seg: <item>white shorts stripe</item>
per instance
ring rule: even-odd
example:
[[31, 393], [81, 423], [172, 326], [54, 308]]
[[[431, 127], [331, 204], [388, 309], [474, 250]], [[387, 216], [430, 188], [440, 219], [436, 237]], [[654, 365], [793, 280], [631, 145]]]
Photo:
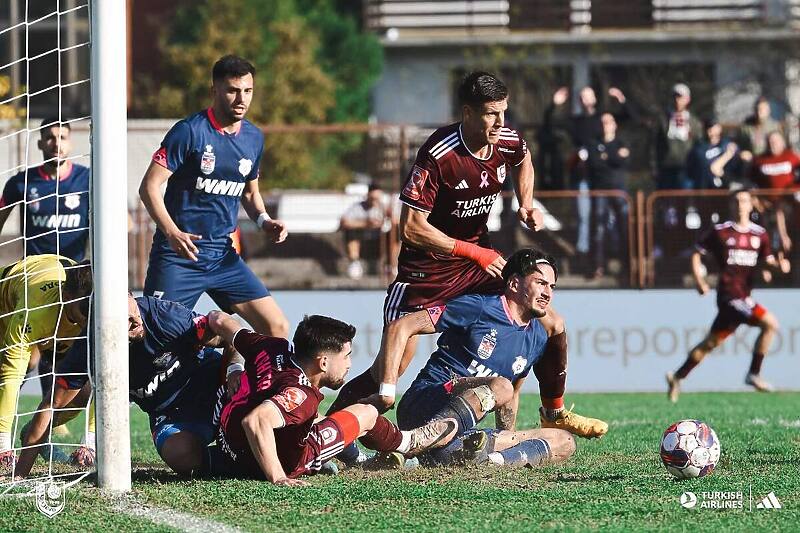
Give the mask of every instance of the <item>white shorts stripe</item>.
[[385, 321], [388, 323], [399, 317], [400, 313], [400, 304], [408, 283], [395, 283], [388, 297], [384, 314]]

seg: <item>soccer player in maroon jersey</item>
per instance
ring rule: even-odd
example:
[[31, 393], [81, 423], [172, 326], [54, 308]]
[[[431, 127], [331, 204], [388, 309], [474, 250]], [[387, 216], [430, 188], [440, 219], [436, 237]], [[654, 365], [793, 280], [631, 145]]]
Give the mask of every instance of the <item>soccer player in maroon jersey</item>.
[[[388, 289], [384, 307], [384, 319], [387, 324], [404, 314], [444, 303], [463, 294], [499, 294], [505, 289], [501, 274], [506, 260], [491, 247], [486, 224], [491, 208], [507, 178], [513, 179], [519, 205], [518, 218], [534, 231], [542, 227], [542, 214], [533, 207], [534, 170], [525, 140], [516, 131], [505, 126], [505, 112], [508, 106], [508, 90], [500, 80], [487, 72], [472, 72], [462, 82], [458, 91], [462, 114], [461, 122], [437, 129], [421, 147], [399, 199], [404, 203], [399, 223], [402, 245], [398, 262], [398, 276]], [[567, 348], [564, 322], [556, 313], [550, 312], [541, 320], [549, 336], [544, 355], [533, 370], [539, 381], [543, 407], [541, 420], [542, 426], [566, 429], [582, 436], [599, 437], [598, 429], [606, 424], [565, 410], [563, 400], [566, 380]], [[375, 368], [355, 378], [345, 386], [331, 409], [340, 409], [378, 392], [387, 400], [379, 408], [387, 409], [393, 404], [395, 384], [382, 382]], [[406, 346], [399, 370], [401, 375], [412, 359], [416, 348], [416, 336]]]
[[768, 234], [764, 228], [751, 222], [750, 217], [753, 210], [753, 198], [748, 190], [737, 190], [731, 194], [731, 205], [733, 220], [715, 226], [700, 241], [691, 259], [692, 271], [700, 295], [709, 293], [709, 287], [704, 277], [701, 256], [707, 254], [712, 256], [719, 265], [720, 271], [717, 292], [718, 313], [706, 337], [690, 351], [686, 360], [676, 372], [667, 374], [668, 396], [675, 403], [679, 397], [680, 383], [705, 356], [718, 346], [742, 324], [758, 327], [761, 331], [755, 343], [751, 364], [744, 382], [760, 391], [771, 391], [771, 387], [760, 375], [763, 360], [779, 327], [776, 317], [750, 297], [755, 276], [764, 265], [788, 274], [791, 264], [785, 259], [778, 260], [772, 255]]
[[262, 477], [275, 484], [292, 486], [306, 484], [296, 477], [319, 471], [325, 461], [331, 458], [357, 438], [368, 448], [388, 452], [396, 451], [412, 456], [426, 450], [447, 444], [455, 434], [458, 425], [453, 418], [442, 418], [410, 431], [401, 431], [369, 404], [357, 404], [333, 413], [317, 422], [318, 407], [323, 398], [320, 387], [336, 389], [342, 386], [350, 366], [351, 343], [356, 331], [353, 326], [325, 316], [307, 316], [298, 326], [291, 343], [285, 339], [264, 336], [242, 327], [239, 322], [222, 312], [214, 311], [208, 315], [209, 327], [244, 357], [244, 370], [239, 377], [239, 387], [229, 400], [221, 399], [217, 441], [223, 453], [231, 460], [233, 471], [244, 476]]

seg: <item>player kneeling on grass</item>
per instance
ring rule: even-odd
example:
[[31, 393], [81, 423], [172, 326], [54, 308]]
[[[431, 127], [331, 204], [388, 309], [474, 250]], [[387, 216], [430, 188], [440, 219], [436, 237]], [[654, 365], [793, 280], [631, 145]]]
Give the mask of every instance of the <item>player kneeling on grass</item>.
[[[191, 311], [181, 304], [144, 296], [136, 298], [129, 296], [129, 398], [149, 415], [151, 432], [158, 453], [171, 469], [182, 475], [219, 472], [216, 466], [225, 462], [208, 443], [213, 442], [215, 433], [214, 410], [218, 397], [224, 393], [221, 389], [222, 355], [209, 347], [222, 346], [221, 340], [207, 327], [207, 318]], [[57, 366], [53, 398], [44, 399], [30, 424], [23, 429], [23, 443], [27, 448], [21, 453], [16, 472], [17, 476], [24, 477], [28, 475], [42, 446], [35, 446], [45, 442], [53, 414], [53, 409], [57, 410], [53, 424], [59, 425], [75, 418], [90, 396], [91, 388], [88, 377], [86, 340], [82, 340], [83, 345], [76, 343], [63, 362]], [[83, 460], [85, 466], [94, 462], [92, 453]]]
[[[377, 363], [384, 380], [381, 391], [365, 400], [386, 409], [394, 403], [394, 385], [403, 348], [411, 335], [439, 333], [438, 347], [398, 404], [397, 419], [400, 427], [413, 427], [441, 417], [455, 418], [459, 425], [459, 436], [469, 432], [488, 412], [495, 412], [498, 429], [508, 431], [514, 429], [522, 384], [543, 354], [548, 338], [547, 332], [538, 319], [545, 316], [551, 303], [557, 277], [557, 269], [552, 258], [535, 249], [522, 249], [509, 258], [502, 272], [507, 287], [502, 295], [465, 295], [452, 300], [445, 306], [436, 306], [405, 316], [390, 323]], [[554, 431], [545, 431], [522, 444], [529, 464], [538, 464], [548, 459], [554, 449], [557, 457], [570, 456], [575, 447], [571, 435], [558, 427], [557, 420], [580, 416], [569, 413], [555, 418]], [[607, 432], [607, 424], [597, 419], [585, 419], [586, 425], [595, 429], [589, 436], [601, 436]], [[521, 435], [502, 435], [502, 442], [518, 440]], [[542, 426], [546, 427], [547, 416], [542, 408]], [[445, 449], [452, 451], [459, 447], [459, 442]]]
[[351, 344], [356, 331], [352, 325], [324, 316], [307, 316], [298, 326], [291, 343], [284, 339], [269, 337], [247, 330], [225, 313], [213, 312], [209, 316], [209, 326], [243, 356], [245, 361], [238, 388], [231, 399], [222, 401], [217, 439], [218, 445], [233, 463], [233, 470], [241, 476], [264, 478], [277, 485], [305, 485], [297, 477], [320, 470], [324, 462], [330, 459], [357, 438], [368, 448], [388, 452], [396, 451], [410, 456], [441, 445], [453, 438], [457, 425], [454, 419], [443, 418], [409, 431], [401, 431], [372, 406], [362, 404], [350, 406], [317, 421], [319, 405], [323, 398], [319, 388], [340, 389], [351, 366]]

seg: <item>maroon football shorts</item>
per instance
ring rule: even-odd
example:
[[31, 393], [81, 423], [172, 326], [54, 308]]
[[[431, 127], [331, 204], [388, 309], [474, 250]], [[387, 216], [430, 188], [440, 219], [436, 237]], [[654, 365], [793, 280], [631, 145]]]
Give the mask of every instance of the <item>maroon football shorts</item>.
[[314, 424], [311, 428], [310, 432], [295, 468], [292, 472], [287, 472], [288, 477], [295, 478], [307, 473], [319, 471], [324, 463], [330, 460], [358, 437], [359, 427], [357, 418], [352, 414], [346, 411], [339, 411]]
[[444, 304], [448, 301], [465, 294], [501, 294], [505, 285], [502, 278], [493, 278], [478, 265], [470, 260], [462, 258], [448, 258], [448, 260], [432, 261], [418, 267], [401, 265], [396, 280], [389, 285], [384, 305], [384, 325], [406, 314], [432, 306]]
[[742, 324], [756, 325], [766, 314], [767, 309], [754, 301], [751, 297], [736, 299], [725, 302], [718, 302], [718, 313], [711, 327], [711, 331], [717, 334], [717, 336], [724, 339], [730, 335]]

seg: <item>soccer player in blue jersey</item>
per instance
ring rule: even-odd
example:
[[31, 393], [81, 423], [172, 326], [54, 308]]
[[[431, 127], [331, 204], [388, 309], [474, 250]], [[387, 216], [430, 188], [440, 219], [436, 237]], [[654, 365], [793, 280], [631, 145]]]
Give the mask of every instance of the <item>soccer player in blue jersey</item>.
[[[381, 351], [376, 362], [384, 383], [396, 383], [405, 343], [413, 335], [439, 333], [438, 347], [397, 406], [397, 418], [399, 427], [416, 426], [440, 417], [455, 418], [459, 423], [459, 434], [467, 434], [488, 412], [495, 412], [496, 426], [500, 434], [490, 434], [496, 443], [513, 443], [507, 449], [494, 449], [496, 462], [514, 463], [523, 459], [532, 466], [571, 455], [574, 445], [571, 434], [558, 428], [542, 429], [538, 436], [527, 434], [524, 440], [514, 433], [522, 384], [543, 354], [549, 335], [538, 319], [545, 316], [550, 305], [558, 271], [552, 258], [534, 249], [522, 249], [511, 256], [501, 272], [507, 287], [502, 295], [466, 295], [456, 298], [441, 306], [434, 306], [405, 316], [389, 324]], [[394, 391], [383, 391], [366, 399], [383, 409], [394, 403]], [[590, 419], [598, 437], [607, 431], [607, 425], [602, 421]], [[453, 451], [448, 446], [443, 453]]]
[[[158, 453], [169, 467], [177, 473], [187, 475], [214, 471], [217, 457], [208, 446], [215, 438], [214, 408], [222, 390], [222, 356], [210, 347], [220, 346], [222, 342], [207, 326], [207, 317], [193, 312], [181, 304], [146, 296], [136, 298], [129, 296], [129, 398], [149, 415], [151, 433]], [[22, 451], [14, 474], [23, 477], [27, 476], [41, 447], [35, 446], [46, 441], [54, 409], [84, 407], [91, 391], [88, 375], [86, 340], [75, 342], [65, 359], [58, 363], [56, 381], [52, 401], [49, 396], [43, 400], [30, 425], [23, 429], [23, 446], [31, 446]], [[57, 411], [55, 425], [61, 425], [75, 417], [80, 411]]]
[[[154, 156], [140, 186], [140, 197], [157, 226], [153, 241], [144, 294], [179, 302], [192, 309], [202, 293], [206, 292], [220, 307], [239, 314], [258, 332], [284, 339], [288, 333], [288, 322], [270, 293], [234, 250], [229, 236], [236, 228], [240, 203], [272, 243], [282, 242], [288, 236], [285, 224], [268, 216], [258, 186], [259, 168], [264, 142], [261, 130], [244, 118], [252, 99], [255, 68], [244, 59], [229, 54], [216, 62], [212, 72], [212, 106], [178, 122], [168, 133]], [[160, 189], [165, 182], [167, 186], [163, 197]]]
[[22, 213], [22, 229], [25, 240], [24, 255], [54, 254], [64, 256], [79, 262], [85, 257], [89, 232], [89, 169], [68, 159], [71, 151], [71, 128], [69, 123], [60, 123], [55, 117], [43, 120], [40, 129], [40, 138], [37, 144], [42, 153], [44, 161], [41, 165], [30, 168], [15, 175], [6, 182], [0, 202], [0, 231], [4, 226], [15, 206], [20, 205]]
[[[89, 200], [90, 170], [86, 167], [73, 162], [69, 159], [71, 151], [71, 128], [69, 123], [61, 123], [58, 118], [45, 118], [40, 125], [40, 138], [36, 144], [43, 155], [43, 164], [25, 170], [11, 177], [5, 184], [0, 202], [0, 232], [16, 206], [20, 205], [21, 215], [21, 230], [24, 237], [23, 257], [34, 255], [55, 254], [80, 262], [85, 258], [89, 233]], [[48, 395], [52, 385], [53, 354], [40, 354], [31, 359], [31, 368], [37, 365], [43, 397]]]

